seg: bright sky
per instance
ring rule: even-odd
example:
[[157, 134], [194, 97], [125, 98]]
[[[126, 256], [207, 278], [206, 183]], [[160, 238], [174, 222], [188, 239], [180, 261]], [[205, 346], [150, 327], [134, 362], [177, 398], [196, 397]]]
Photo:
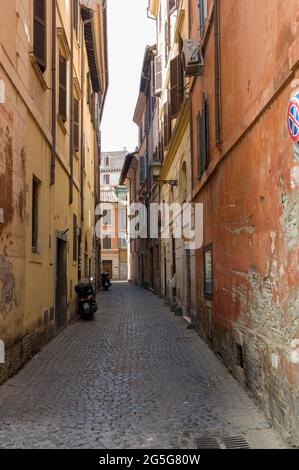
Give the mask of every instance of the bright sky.
[[103, 152], [121, 150], [125, 147], [130, 151], [134, 151], [138, 143], [138, 136], [137, 127], [132, 121], [138, 96], [142, 64], [146, 45], [151, 45], [155, 43], [155, 22], [147, 18], [147, 12], [148, 0], [108, 0], [108, 32], [109, 76], [110, 83], [104, 113], [102, 125], [102, 148]]

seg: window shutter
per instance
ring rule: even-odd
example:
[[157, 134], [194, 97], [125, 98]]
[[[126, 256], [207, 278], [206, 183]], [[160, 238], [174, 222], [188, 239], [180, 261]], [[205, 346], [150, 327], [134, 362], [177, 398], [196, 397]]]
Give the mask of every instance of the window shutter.
[[77, 153], [79, 150], [79, 102], [75, 97], [74, 102], [74, 143], [74, 147]]
[[172, 14], [177, 8], [177, 0], [168, 0], [169, 4], [169, 14]]
[[34, 0], [34, 34], [33, 43], [34, 53], [37, 63], [43, 73], [46, 69], [46, 0]]
[[200, 21], [200, 27], [201, 35], [203, 34], [204, 30], [207, 13], [207, 0], [198, 0], [199, 15]]
[[179, 88], [180, 84], [180, 57], [179, 55], [177, 56], [171, 60], [170, 69], [170, 81], [171, 91], [170, 89], [171, 96], [170, 100], [171, 106], [170, 105], [171, 111], [170, 109], [171, 118], [174, 119], [178, 114], [180, 106], [180, 92]]
[[144, 183], [144, 182], [146, 178], [145, 169], [146, 161], [145, 156], [140, 156], [140, 162], [139, 160], [140, 168], [140, 184]]
[[162, 55], [159, 55], [155, 57], [154, 66], [155, 75], [154, 80], [154, 94], [157, 96], [161, 94], [162, 90]]
[[168, 125], [169, 121], [168, 116], [168, 103], [165, 103], [164, 106], [164, 142], [166, 147], [168, 146], [169, 142], [169, 132]]
[[202, 123], [203, 143], [203, 159], [204, 169], [207, 169], [209, 164], [209, 158], [208, 137], [208, 103], [206, 98], [204, 97], [203, 107], [202, 118]]
[[78, 0], [73, 0], [73, 26], [76, 32], [76, 33], [78, 37], [78, 21], [79, 17], [78, 12]]
[[200, 179], [202, 175], [204, 170], [203, 167], [202, 148], [202, 138], [201, 134], [202, 122], [202, 116], [200, 112], [199, 112], [197, 116], [197, 146], [198, 174], [198, 175]]
[[158, 153], [158, 160], [161, 162], [163, 162], [164, 158], [164, 152], [163, 139], [162, 134], [163, 133], [159, 132], [159, 136]]
[[67, 107], [67, 63], [66, 59], [62, 56], [60, 56], [59, 59], [59, 114], [64, 122], [66, 122], [67, 118], [67, 111], [66, 113]]
[[198, 173], [200, 179], [204, 172], [208, 168], [209, 162], [208, 134], [208, 103], [206, 98], [204, 98], [203, 103], [202, 111], [197, 116], [197, 139], [198, 161]]

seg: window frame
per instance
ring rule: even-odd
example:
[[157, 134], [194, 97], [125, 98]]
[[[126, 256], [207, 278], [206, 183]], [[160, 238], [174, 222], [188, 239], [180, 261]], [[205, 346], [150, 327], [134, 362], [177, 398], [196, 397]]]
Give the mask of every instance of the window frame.
[[[102, 237], [104, 238], [103, 239], [102, 244], [103, 250], [111, 250], [112, 248], [112, 239], [111, 235], [106, 235]], [[110, 245], [109, 247], [105, 247], [105, 241], [108, 241], [106, 240], [110, 240]]]

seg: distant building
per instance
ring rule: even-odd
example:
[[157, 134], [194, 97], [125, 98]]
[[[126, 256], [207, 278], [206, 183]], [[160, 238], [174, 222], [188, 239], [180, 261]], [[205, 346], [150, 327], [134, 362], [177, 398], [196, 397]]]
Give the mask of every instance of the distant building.
[[[126, 204], [127, 198], [127, 186], [119, 186], [121, 171], [128, 151], [124, 149], [123, 151], [107, 152], [102, 153], [100, 171], [100, 196], [102, 220], [104, 231], [101, 246], [101, 263], [102, 271], [109, 272], [110, 276], [113, 280], [128, 280], [128, 254], [127, 231], [127, 208]], [[125, 204], [120, 204], [121, 200]]]

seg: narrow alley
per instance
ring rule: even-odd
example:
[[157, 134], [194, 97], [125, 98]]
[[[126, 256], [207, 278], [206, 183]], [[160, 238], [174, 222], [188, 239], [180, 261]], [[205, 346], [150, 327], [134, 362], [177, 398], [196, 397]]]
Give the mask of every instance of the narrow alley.
[[76, 321], [59, 335], [16, 375], [0, 388], [0, 442], [2, 448], [94, 448], [98, 449], [167, 448], [187, 449], [200, 447], [229, 448], [248, 446], [252, 448], [285, 448], [284, 444], [271, 428], [260, 409], [195, 332], [187, 329], [185, 321], [169, 311], [158, 297], [147, 291], [126, 283], [115, 283], [110, 292], [101, 292], [98, 299], [100, 308], [95, 322]]

